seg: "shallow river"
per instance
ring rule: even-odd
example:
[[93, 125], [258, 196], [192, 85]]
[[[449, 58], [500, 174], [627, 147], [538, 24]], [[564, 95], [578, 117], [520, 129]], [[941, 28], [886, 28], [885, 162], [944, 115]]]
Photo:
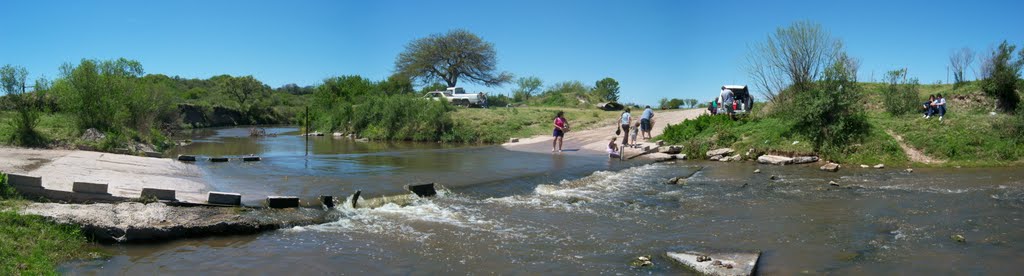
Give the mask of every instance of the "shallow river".
[[[761, 166], [750, 163], [680, 162], [672, 164], [646, 164], [642, 162], [613, 162], [592, 153], [571, 151], [560, 154], [510, 152], [498, 147], [446, 147], [433, 144], [394, 144], [360, 143], [328, 137], [310, 138], [310, 154], [307, 158], [302, 137], [293, 136], [294, 129], [269, 129], [281, 136], [248, 139], [246, 129], [224, 129], [195, 134], [197, 142], [179, 151], [210, 156], [258, 154], [265, 158], [260, 163], [198, 163], [207, 172], [215, 190], [242, 192], [251, 205], [267, 194], [298, 195], [311, 198], [319, 194], [348, 195], [358, 189], [369, 195], [399, 193], [403, 184], [435, 182], [448, 188], [437, 197], [402, 207], [390, 205], [375, 209], [338, 209], [344, 219], [326, 224], [291, 228], [254, 235], [182, 240], [157, 244], [104, 246], [115, 256], [108, 260], [64, 264], [60, 272], [73, 275], [144, 274], [285, 274], [684, 274], [689, 272], [663, 256], [667, 250], [761, 250], [760, 274], [981, 274], [1016, 275], [1024, 265], [1024, 171], [1017, 168], [956, 169], [873, 169], [845, 168], [837, 173], [822, 172], [811, 166]], [[654, 267], [637, 269], [629, 267], [630, 259], [640, 255], [654, 255]], [[695, 173], [682, 185], [664, 185], [668, 178]], [[950, 235], [965, 235], [967, 242], [952, 241]]]

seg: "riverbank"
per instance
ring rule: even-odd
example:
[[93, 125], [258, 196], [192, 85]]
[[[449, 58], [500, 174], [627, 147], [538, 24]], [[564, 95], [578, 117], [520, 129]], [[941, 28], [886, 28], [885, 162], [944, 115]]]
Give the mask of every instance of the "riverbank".
[[[903, 115], [891, 115], [884, 110], [882, 102], [883, 84], [863, 83], [863, 108], [869, 128], [855, 140], [843, 145], [843, 149], [822, 157], [849, 166], [884, 164], [889, 166], [924, 167], [974, 167], [1019, 166], [1024, 164], [1024, 145], [1021, 138], [1010, 133], [1024, 121], [1017, 115], [993, 112], [994, 101], [972, 86], [966, 86], [955, 89], [950, 85], [922, 85], [920, 93], [923, 98], [933, 94], [946, 94], [947, 112], [941, 121], [935, 116], [926, 119], [916, 110]], [[704, 158], [704, 152], [718, 148], [729, 147], [741, 152], [750, 152], [754, 155], [767, 154], [790, 156], [820, 155], [813, 148], [812, 139], [795, 131], [796, 120], [779, 115], [772, 115], [771, 106], [756, 105], [752, 115], [736, 120], [730, 120], [724, 116], [704, 116], [673, 127], [661, 138], [671, 143], [684, 144], [684, 151], [695, 157]]]
[[[616, 123], [621, 112], [614, 111], [615, 116], [591, 124], [589, 129], [585, 128], [576, 128], [573, 117], [568, 117], [569, 122], [573, 126], [573, 130], [567, 133], [563, 141], [563, 154], [571, 154], [578, 151], [606, 156], [607, 143], [610, 137], [615, 136], [615, 132], [618, 127]], [[686, 120], [696, 118], [705, 111], [701, 109], [688, 109], [684, 110], [663, 110], [655, 111], [655, 124], [652, 128], [651, 132], [652, 138], [661, 135], [669, 124], [678, 124]], [[552, 134], [548, 133], [520, 139], [516, 142], [501, 144], [507, 150], [542, 153], [551, 153]], [[625, 156], [632, 156], [642, 153], [642, 149], [632, 148], [626, 148]], [[641, 142], [652, 143], [659, 139], [644, 140], [637, 136]], [[642, 110], [632, 112], [637, 119]], [[621, 144], [622, 135], [618, 135], [617, 143]], [[551, 126], [548, 130], [550, 133]]]

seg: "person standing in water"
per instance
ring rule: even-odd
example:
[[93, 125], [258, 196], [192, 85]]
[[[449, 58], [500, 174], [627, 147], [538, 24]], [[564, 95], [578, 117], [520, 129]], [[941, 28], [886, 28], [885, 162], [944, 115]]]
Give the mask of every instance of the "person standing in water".
[[564, 117], [564, 111], [558, 111], [553, 123], [554, 127], [553, 134], [554, 139], [552, 145], [552, 152], [561, 152], [565, 133], [569, 131], [569, 125], [567, 121]]

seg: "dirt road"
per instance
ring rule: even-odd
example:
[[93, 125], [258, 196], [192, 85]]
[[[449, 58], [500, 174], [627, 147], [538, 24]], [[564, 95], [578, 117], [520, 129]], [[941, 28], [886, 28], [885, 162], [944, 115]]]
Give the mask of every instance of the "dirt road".
[[[571, 131], [565, 135], [562, 154], [573, 154], [577, 152], [604, 154], [609, 138], [615, 135], [615, 131], [618, 126], [618, 120], [605, 122], [606, 126], [587, 130]], [[652, 136], [660, 135], [668, 124], [677, 124], [687, 119], [693, 119], [703, 113], [705, 109], [686, 109], [688, 110], [655, 111], [655, 123], [651, 132]], [[516, 143], [507, 143], [502, 145], [505, 149], [516, 151], [539, 152], [551, 152], [552, 135], [548, 134], [522, 139]], [[627, 149], [626, 154], [627, 156], [639, 153], [639, 149]], [[643, 110], [631, 111], [632, 116], [638, 119]], [[622, 134], [616, 142], [621, 143]], [[571, 126], [572, 118], [567, 118]], [[643, 142], [654, 142], [641, 140], [638, 135], [639, 140]]]

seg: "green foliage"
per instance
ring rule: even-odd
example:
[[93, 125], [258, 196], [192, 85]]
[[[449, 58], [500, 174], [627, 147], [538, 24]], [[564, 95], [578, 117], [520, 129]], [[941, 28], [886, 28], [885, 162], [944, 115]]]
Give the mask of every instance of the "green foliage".
[[1016, 110], [1020, 99], [1017, 91], [1020, 80], [1020, 72], [1024, 63], [1024, 50], [1020, 51], [1016, 60], [1012, 56], [1016, 46], [1003, 41], [999, 46], [997, 50], [992, 53], [988, 63], [990, 67], [991, 71], [988, 77], [982, 81], [983, 90], [990, 96], [996, 98], [998, 105], [1003, 112], [1012, 112]]
[[516, 80], [517, 87], [513, 91], [513, 98], [515, 102], [523, 102], [528, 100], [534, 95], [540, 92], [541, 87], [543, 86], [543, 82], [539, 78], [532, 76], [527, 77], [522, 77]]
[[858, 141], [871, 129], [865, 114], [860, 107], [860, 101], [861, 97], [855, 74], [851, 69], [844, 54], [825, 71], [823, 79], [817, 82], [811, 90], [793, 94], [793, 103], [797, 108], [793, 108], [788, 112], [795, 120], [794, 131], [807, 137], [811, 140], [814, 150], [825, 156], [837, 155], [845, 152], [848, 145]]
[[618, 101], [619, 97], [619, 83], [614, 79], [609, 77], [600, 80], [596, 82], [592, 93], [594, 96], [603, 101]]
[[[664, 110], [667, 109], [676, 109], [682, 106], [687, 105], [691, 106], [696, 103], [696, 100], [692, 99], [679, 99], [675, 98], [671, 99], [665, 98], [659, 99], [659, 108]], [[693, 101], [693, 104], [690, 103], [691, 100]]]
[[359, 105], [354, 106], [349, 123], [353, 129], [358, 131], [361, 137], [377, 140], [401, 140], [424, 141], [437, 141], [444, 134], [452, 129], [452, 121], [449, 112], [455, 108], [445, 101], [430, 101], [410, 96], [395, 95], [391, 96], [374, 97]]
[[885, 79], [888, 85], [883, 93], [883, 105], [888, 113], [894, 115], [900, 115], [917, 110], [921, 102], [918, 97], [919, 93], [919, 83], [917, 79], [913, 78], [908, 81], [906, 78], [906, 70], [893, 70], [886, 74]]
[[727, 116], [719, 116], [703, 114], [692, 120], [685, 120], [679, 124], [667, 126], [661, 138], [668, 143], [681, 143], [698, 137], [698, 136], [707, 132], [715, 132], [732, 127], [737, 122], [732, 120]]
[[444, 81], [448, 87], [455, 87], [460, 78], [474, 83], [478, 83], [488, 86], [495, 86], [503, 84], [511, 80], [513, 76], [506, 72], [497, 73], [497, 59], [493, 44], [485, 41], [478, 36], [466, 30], [456, 29], [443, 34], [434, 34], [428, 37], [414, 40], [407, 45], [405, 51], [399, 54], [395, 62], [396, 72], [412, 79], [418, 79], [425, 83]]
[[234, 77], [223, 75], [218, 78], [219, 89], [235, 100], [237, 104], [238, 109], [243, 111], [248, 112], [252, 106], [252, 101], [265, 98], [269, 92], [269, 88], [264, 86], [261, 82], [250, 75], [241, 77]]
[[0, 173], [0, 200], [4, 200], [15, 199], [19, 198], [19, 196], [15, 189], [7, 182], [7, 175], [3, 173]]
[[36, 131], [36, 127], [39, 122], [41, 110], [39, 97], [41, 93], [37, 91], [45, 88], [47, 83], [45, 79], [41, 79], [37, 81], [36, 91], [31, 93], [25, 92], [26, 80], [28, 73], [24, 67], [8, 65], [0, 67], [0, 87], [5, 93], [8, 101], [17, 112], [15, 119], [9, 122], [12, 127], [15, 131], [11, 133], [9, 139], [16, 144], [27, 146], [35, 146], [45, 144], [45, 138]]

